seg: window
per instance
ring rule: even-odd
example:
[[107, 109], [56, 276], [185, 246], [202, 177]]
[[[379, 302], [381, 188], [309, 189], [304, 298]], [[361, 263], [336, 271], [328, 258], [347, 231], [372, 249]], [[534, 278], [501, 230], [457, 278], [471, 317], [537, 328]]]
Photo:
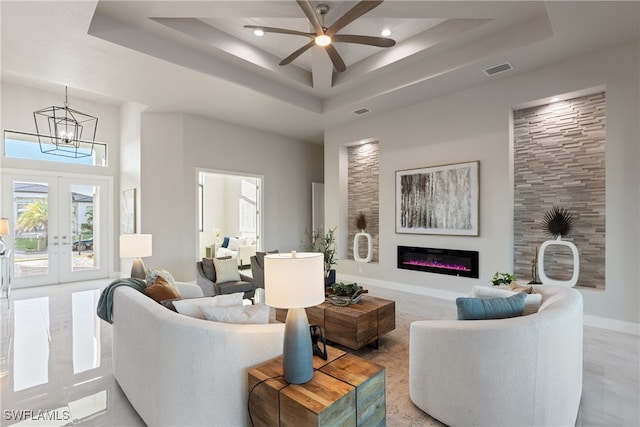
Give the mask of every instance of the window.
[[40, 145], [36, 134], [25, 133], [12, 131], [5, 131], [4, 138], [4, 156], [10, 158], [45, 161], [102, 167], [107, 167], [107, 146], [103, 143], [95, 143], [93, 147], [93, 154], [85, 157], [76, 158], [44, 153], [41, 152]]
[[256, 236], [256, 226], [257, 206], [256, 202], [257, 196], [257, 184], [255, 179], [248, 179], [242, 178], [241, 183], [241, 192], [239, 200], [239, 231], [245, 235]]

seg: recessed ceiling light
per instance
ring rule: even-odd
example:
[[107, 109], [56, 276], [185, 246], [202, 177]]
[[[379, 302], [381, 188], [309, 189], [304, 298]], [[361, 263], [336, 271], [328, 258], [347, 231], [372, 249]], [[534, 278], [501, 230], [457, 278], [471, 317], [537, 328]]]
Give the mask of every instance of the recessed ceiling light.
[[558, 97], [554, 97], [550, 99], [550, 102], [556, 102], [560, 100], [560, 98]]
[[381, 36], [386, 37], [390, 36], [391, 34], [391, 30], [387, 28], [386, 28], [382, 30], [381, 35]]
[[253, 32], [255, 36], [262, 37], [264, 35], [264, 31], [261, 29], [255, 29]]

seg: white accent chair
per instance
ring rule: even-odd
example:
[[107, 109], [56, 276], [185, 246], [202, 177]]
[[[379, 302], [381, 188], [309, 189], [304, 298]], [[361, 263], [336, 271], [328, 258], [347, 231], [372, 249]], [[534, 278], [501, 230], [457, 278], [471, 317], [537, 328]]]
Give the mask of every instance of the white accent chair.
[[537, 313], [525, 316], [495, 320], [438, 320], [412, 322], [410, 329], [409, 383], [411, 400], [426, 413], [449, 426], [575, 426], [582, 390], [583, 360], [583, 306], [582, 295], [574, 289], [561, 286], [543, 285], [535, 287], [536, 292], [542, 294], [542, 303]]

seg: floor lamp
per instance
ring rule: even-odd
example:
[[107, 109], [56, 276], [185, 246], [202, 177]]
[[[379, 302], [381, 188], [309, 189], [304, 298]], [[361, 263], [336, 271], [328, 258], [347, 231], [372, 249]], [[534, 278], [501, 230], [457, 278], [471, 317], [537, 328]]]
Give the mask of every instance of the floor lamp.
[[145, 280], [146, 276], [144, 264], [141, 258], [151, 256], [152, 254], [152, 234], [127, 234], [125, 235], [120, 235], [120, 258], [134, 258], [131, 271], [131, 277]]
[[291, 384], [304, 384], [313, 378], [313, 357], [311, 336], [305, 308], [319, 304], [325, 301], [324, 276], [324, 255], [320, 253], [294, 253], [271, 254], [266, 255], [264, 261], [265, 302], [269, 306], [288, 309], [285, 326], [283, 353], [283, 366], [284, 380]]

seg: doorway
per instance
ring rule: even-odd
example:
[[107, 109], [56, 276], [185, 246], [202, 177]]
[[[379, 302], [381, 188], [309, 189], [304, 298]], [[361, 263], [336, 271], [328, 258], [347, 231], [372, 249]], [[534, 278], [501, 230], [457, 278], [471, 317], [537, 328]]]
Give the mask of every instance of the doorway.
[[9, 220], [12, 227], [10, 244], [13, 250], [12, 263], [12, 283], [14, 287], [37, 286], [108, 277], [109, 243], [108, 235], [109, 223], [107, 214], [108, 196], [111, 186], [110, 178], [100, 177], [85, 177], [18, 174], [4, 174], [2, 181], [3, 206], [11, 206]]
[[200, 170], [198, 174], [198, 227], [199, 257], [215, 257], [218, 249], [224, 245], [225, 237], [238, 237], [243, 239], [249, 244], [254, 244], [258, 251], [262, 246], [262, 235], [263, 219], [261, 214], [262, 210], [262, 200], [263, 176], [240, 174], [222, 171]]

